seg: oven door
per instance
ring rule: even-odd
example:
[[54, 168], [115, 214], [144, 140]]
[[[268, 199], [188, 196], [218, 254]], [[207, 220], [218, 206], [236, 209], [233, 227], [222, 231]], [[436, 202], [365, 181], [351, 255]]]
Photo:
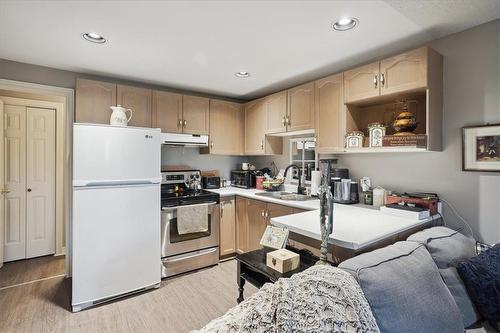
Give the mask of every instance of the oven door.
[[161, 219], [161, 254], [162, 258], [207, 248], [211, 247], [215, 247], [219, 245], [219, 230], [220, 218], [219, 203], [213, 202], [208, 204], [208, 231], [179, 235], [177, 227], [177, 207], [170, 207], [162, 208]]

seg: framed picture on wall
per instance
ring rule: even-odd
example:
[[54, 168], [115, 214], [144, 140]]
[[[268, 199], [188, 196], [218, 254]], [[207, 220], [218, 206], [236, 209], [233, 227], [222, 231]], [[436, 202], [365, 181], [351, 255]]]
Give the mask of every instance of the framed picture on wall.
[[463, 164], [462, 169], [465, 171], [475, 171], [500, 172], [500, 124], [489, 124], [485, 125], [462, 127], [463, 145], [463, 157], [462, 155]]

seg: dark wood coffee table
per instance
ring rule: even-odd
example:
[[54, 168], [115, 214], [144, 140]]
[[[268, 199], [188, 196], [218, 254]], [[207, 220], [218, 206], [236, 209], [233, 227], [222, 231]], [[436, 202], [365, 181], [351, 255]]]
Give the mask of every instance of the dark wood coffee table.
[[241, 254], [236, 256], [237, 264], [237, 275], [239, 291], [238, 304], [244, 300], [243, 295], [245, 281], [247, 281], [258, 288], [269, 282], [273, 283], [282, 277], [287, 278], [312, 266], [320, 259], [307, 250], [301, 250], [291, 247], [286, 248], [290, 250], [300, 255], [300, 266], [295, 270], [284, 273], [283, 274], [271, 268], [266, 265], [266, 257], [268, 252], [271, 252], [275, 250], [264, 248]]

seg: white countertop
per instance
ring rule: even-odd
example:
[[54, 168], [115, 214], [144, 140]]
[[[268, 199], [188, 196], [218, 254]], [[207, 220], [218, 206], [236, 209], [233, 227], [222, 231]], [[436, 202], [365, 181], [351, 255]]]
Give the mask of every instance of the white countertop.
[[[209, 191], [217, 193], [222, 197], [234, 196], [236, 195], [252, 199], [273, 203], [306, 210], [319, 210], [319, 199], [315, 199], [300, 201], [285, 200], [256, 195], [256, 193], [261, 193], [266, 191], [261, 190], [251, 189], [245, 189], [234, 187], [224, 187], [226, 188], [214, 189], [210, 189]], [[296, 186], [292, 188], [285, 187], [285, 190], [291, 192], [296, 191]]]
[[[357, 250], [370, 245], [378, 241], [439, 218], [439, 215], [422, 220], [417, 220], [386, 214], [371, 206], [360, 204], [350, 205], [334, 204], [333, 232], [330, 236], [330, 243], [342, 247]], [[272, 218], [271, 223], [276, 226], [287, 228], [291, 231], [317, 240], [321, 240], [319, 220], [319, 210], [320, 206], [319, 199], [315, 199], [304, 201], [295, 201], [279, 199], [256, 195], [257, 193], [266, 191], [251, 189], [244, 189], [233, 187], [209, 190], [218, 194], [222, 197], [234, 196], [236, 195], [252, 199], [284, 205], [310, 211], [295, 214]], [[286, 187], [285, 191], [294, 192], [294, 188]]]
[[[346, 248], [356, 250], [370, 245], [378, 241], [412, 228], [426, 223], [439, 218], [439, 215], [422, 220], [416, 220], [385, 214], [370, 206], [363, 205], [359, 204], [355, 205], [349, 205], [335, 204], [334, 208], [333, 227], [333, 231], [330, 237], [330, 243]], [[306, 212], [280, 217], [272, 218], [271, 223], [276, 226], [288, 228], [291, 231], [317, 240], [321, 240], [321, 236], [319, 218], [319, 208], [318, 210]]]

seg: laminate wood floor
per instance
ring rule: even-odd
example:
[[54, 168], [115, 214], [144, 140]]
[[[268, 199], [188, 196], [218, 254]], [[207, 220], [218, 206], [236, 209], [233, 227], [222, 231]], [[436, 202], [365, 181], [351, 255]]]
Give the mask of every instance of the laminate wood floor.
[[65, 256], [45, 256], [36, 258], [4, 263], [4, 266], [0, 270], [0, 289], [10, 286], [46, 278], [65, 274]]
[[[236, 304], [238, 294], [236, 274], [236, 260], [231, 260], [210, 268], [162, 281], [161, 288], [76, 313], [70, 313], [70, 282], [61, 277], [53, 278], [19, 286], [0, 290], [0, 332], [186, 332], [203, 327], [211, 320], [223, 314]], [[245, 298], [256, 292], [256, 288], [247, 283], [245, 287]]]

